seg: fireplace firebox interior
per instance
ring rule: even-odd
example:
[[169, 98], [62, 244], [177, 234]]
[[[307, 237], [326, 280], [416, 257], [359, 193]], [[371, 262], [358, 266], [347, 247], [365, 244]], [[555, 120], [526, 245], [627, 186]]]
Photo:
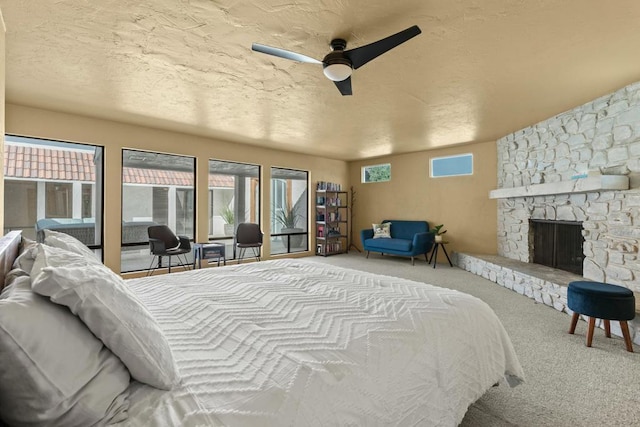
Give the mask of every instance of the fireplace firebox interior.
[[530, 230], [532, 230], [533, 254], [532, 258], [535, 263], [581, 275], [583, 274], [583, 262], [584, 258], [583, 249], [584, 238], [582, 234], [582, 222], [562, 221], [536, 220], [531, 220], [531, 225]]

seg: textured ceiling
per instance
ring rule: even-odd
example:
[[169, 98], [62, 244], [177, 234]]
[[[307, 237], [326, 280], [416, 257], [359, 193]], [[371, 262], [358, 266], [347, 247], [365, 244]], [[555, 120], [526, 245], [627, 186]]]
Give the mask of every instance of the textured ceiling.
[[[152, 1], [104, 0], [97, 2], [82, 0], [0, 0], [6, 27], [6, 102], [64, 111], [258, 145], [349, 160], [476, 142], [490, 141], [581, 104], [640, 79], [640, 3], [636, 0], [605, 2], [601, 0], [408, 0], [391, 2], [380, 0], [248, 0], [156, 0]], [[353, 72], [353, 96], [345, 97], [323, 76], [321, 66], [290, 61], [250, 51], [253, 41], [323, 59], [332, 38], [346, 38], [349, 49], [372, 42], [416, 24], [423, 33]]]

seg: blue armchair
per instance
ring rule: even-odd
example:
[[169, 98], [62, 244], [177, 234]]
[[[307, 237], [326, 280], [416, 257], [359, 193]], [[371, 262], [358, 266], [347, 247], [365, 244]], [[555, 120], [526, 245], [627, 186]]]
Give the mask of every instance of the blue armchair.
[[374, 233], [372, 228], [361, 230], [361, 242], [368, 258], [370, 252], [377, 252], [411, 257], [412, 265], [414, 265], [414, 257], [423, 254], [428, 263], [427, 254], [432, 248], [434, 243], [434, 238], [433, 234], [429, 232], [429, 223], [425, 221], [389, 220], [384, 220], [383, 223], [390, 222], [391, 238], [373, 238]]

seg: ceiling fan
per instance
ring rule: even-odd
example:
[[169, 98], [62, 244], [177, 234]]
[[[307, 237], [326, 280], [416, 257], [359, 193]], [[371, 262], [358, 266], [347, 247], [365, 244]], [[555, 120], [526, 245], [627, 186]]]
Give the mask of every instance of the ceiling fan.
[[351, 76], [352, 72], [370, 61], [421, 33], [420, 27], [416, 25], [380, 40], [354, 49], [345, 50], [347, 42], [343, 39], [333, 39], [330, 44], [332, 51], [320, 61], [305, 55], [256, 43], [252, 43], [252, 50], [263, 53], [295, 61], [322, 65], [325, 76], [334, 82], [342, 95], [352, 95]]

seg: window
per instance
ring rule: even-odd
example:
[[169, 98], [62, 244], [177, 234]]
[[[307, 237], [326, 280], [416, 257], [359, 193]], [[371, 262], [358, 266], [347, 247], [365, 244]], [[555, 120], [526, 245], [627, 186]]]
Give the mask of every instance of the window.
[[44, 238], [44, 228], [67, 233], [75, 237], [91, 248], [101, 253], [102, 245], [102, 181], [95, 177], [102, 177], [103, 159], [102, 154], [103, 148], [89, 145], [6, 135], [5, 140], [5, 173], [4, 177], [5, 193], [4, 232], [20, 229], [25, 237], [35, 240]]
[[[44, 200], [43, 193], [38, 198], [38, 183], [37, 179], [21, 180], [16, 180], [11, 165], [7, 165], [5, 171], [10, 171], [9, 174], [5, 173], [4, 188], [5, 192], [4, 211], [4, 233], [14, 230], [22, 230], [22, 235], [33, 240], [36, 240], [36, 225], [38, 220], [44, 218], [44, 214], [38, 218], [38, 212], [45, 213], [43, 208], [38, 209], [38, 203], [42, 204]], [[5, 145], [5, 153], [12, 148]]]
[[71, 218], [73, 215], [73, 185], [70, 183], [59, 182], [61, 183], [51, 182], [45, 182], [45, 218]]
[[271, 168], [271, 215], [270, 219], [271, 225], [271, 255], [279, 254], [308, 251], [308, 172], [281, 168]]
[[177, 188], [176, 191], [176, 227], [175, 225], [176, 234], [189, 236], [193, 239], [195, 235], [194, 224], [195, 214], [194, 216], [195, 204], [195, 188]]
[[260, 166], [219, 160], [209, 160], [209, 177], [208, 181], [209, 195], [209, 240], [226, 244], [225, 255], [227, 259], [235, 259], [235, 252], [233, 246], [233, 237], [235, 233], [235, 229], [239, 223], [248, 222], [260, 224]]
[[473, 175], [473, 155], [469, 153], [467, 154], [433, 158], [431, 160], [430, 174], [431, 178], [456, 176]]
[[390, 181], [391, 177], [391, 166], [388, 162], [387, 164], [383, 164], [367, 166], [362, 167], [362, 183], [385, 182]]
[[95, 216], [94, 209], [94, 204], [91, 202], [95, 199], [94, 190], [95, 185], [86, 184], [82, 184], [81, 190], [82, 192], [82, 201], [81, 199], [82, 207], [82, 218], [91, 218]]
[[194, 238], [195, 226], [195, 159], [191, 157], [132, 150], [123, 150], [122, 189], [122, 238], [121, 271], [126, 272], [148, 269], [153, 258], [149, 252], [147, 228], [152, 225], [167, 225], [175, 234]]

